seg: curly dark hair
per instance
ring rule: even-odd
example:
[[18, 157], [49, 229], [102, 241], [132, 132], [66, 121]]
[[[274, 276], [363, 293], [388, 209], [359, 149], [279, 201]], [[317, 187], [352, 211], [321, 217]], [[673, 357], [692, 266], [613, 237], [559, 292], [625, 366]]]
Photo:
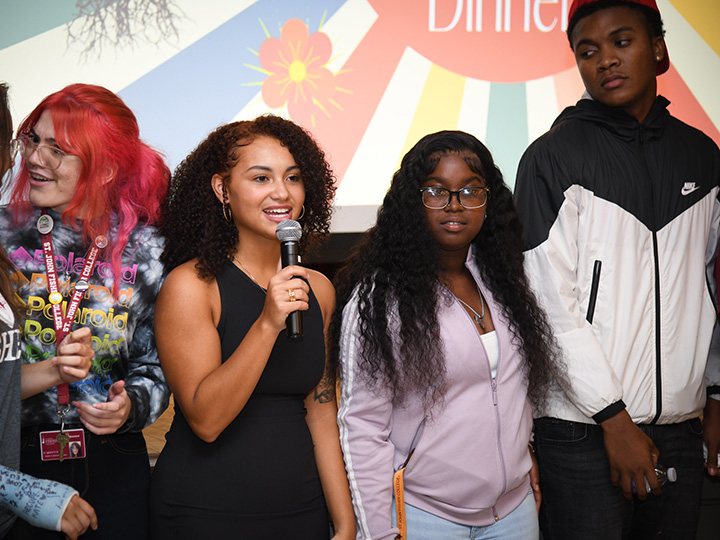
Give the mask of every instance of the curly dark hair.
[[[336, 278], [337, 303], [331, 326], [331, 342], [330, 357], [335, 369], [339, 367], [339, 342], [343, 309], [357, 289], [361, 333], [363, 337], [361, 371], [371, 386], [381, 385], [391, 390], [394, 401], [401, 403], [409, 394], [420, 396], [427, 410], [442, 399], [445, 391], [446, 371], [437, 318], [438, 304], [441, 300], [441, 288], [427, 286], [440, 280], [441, 274], [438, 244], [432, 235], [418, 190], [444, 155], [452, 154], [461, 156], [473, 171], [483, 177], [490, 192], [485, 220], [480, 232], [474, 240], [476, 262], [484, 282], [503, 309], [503, 314], [511, 323], [514, 339], [524, 356], [531, 402], [540, 405], [553, 375], [557, 373], [556, 349], [552, 331], [529, 286], [523, 266], [521, 225], [511, 191], [506, 185], [487, 148], [473, 136], [459, 131], [442, 131], [424, 137], [405, 155], [379, 211], [377, 222]], [[395, 349], [391, 322], [396, 311], [398, 316]]]
[[569, 21], [566, 33], [571, 49], [573, 49], [572, 35], [579, 21], [599, 11], [614, 7], [627, 7], [644, 15], [648, 35], [651, 39], [657, 37], [664, 37], [665, 33], [662, 20], [659, 12], [649, 7], [631, 0], [598, 0], [580, 6]]
[[210, 279], [217, 275], [238, 241], [238, 232], [235, 224], [224, 219], [222, 205], [213, 192], [211, 181], [214, 174], [221, 174], [227, 182], [231, 170], [238, 161], [243, 148], [259, 137], [270, 137], [277, 140], [289, 150], [300, 169], [305, 187], [305, 213], [300, 221], [303, 231], [303, 240], [300, 244], [301, 253], [306, 253], [322, 238], [328, 235], [332, 201], [335, 192], [334, 177], [325, 159], [324, 153], [306, 131], [294, 123], [276, 116], [269, 115], [259, 117], [252, 121], [240, 121], [221, 126], [208, 136], [177, 168], [171, 180], [167, 199], [162, 209], [159, 228], [167, 240], [161, 259], [168, 271], [194, 257], [198, 258], [197, 268], [199, 277]]

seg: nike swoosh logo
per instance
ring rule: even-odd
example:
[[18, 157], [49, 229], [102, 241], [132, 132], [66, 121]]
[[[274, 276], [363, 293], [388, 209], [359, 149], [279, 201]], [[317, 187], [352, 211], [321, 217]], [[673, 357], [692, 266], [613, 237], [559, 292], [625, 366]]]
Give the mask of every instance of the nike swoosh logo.
[[686, 196], [699, 189], [700, 189], [700, 186], [696, 186], [689, 188], [684, 186], [681, 190], [681, 195]]

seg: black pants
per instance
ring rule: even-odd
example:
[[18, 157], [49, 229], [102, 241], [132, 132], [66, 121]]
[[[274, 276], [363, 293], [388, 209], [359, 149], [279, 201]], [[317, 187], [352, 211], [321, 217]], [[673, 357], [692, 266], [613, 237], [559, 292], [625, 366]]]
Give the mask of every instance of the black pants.
[[660, 452], [659, 463], [666, 467], [674, 467], [677, 472], [677, 482], [664, 485], [660, 497], [650, 494], [645, 501], [624, 499], [620, 488], [611, 484], [609, 466], [604, 447], [602, 428], [598, 425], [572, 422], [551, 418], [540, 418], [535, 421], [535, 442], [542, 494], [540, 524], [544, 540], [641, 540], [655, 538], [678, 540], [695, 540], [698, 523], [703, 480], [702, 428], [698, 418], [678, 424], [638, 426], [655, 444]]
[[[59, 429], [59, 425], [42, 425], [23, 428], [21, 440], [21, 471], [39, 478], [50, 479], [72, 486], [91, 504], [97, 513], [99, 526], [97, 531], [88, 530], [83, 539], [147, 540], [149, 536], [148, 527], [148, 502], [150, 471], [146, 446], [142, 433], [130, 433], [97, 436], [85, 429], [87, 458], [81, 459], [67, 459], [62, 462], [41, 460], [39, 432]], [[7, 538], [11, 540], [47, 539], [54, 540], [65, 537], [60, 533], [32, 527], [19, 518]]]

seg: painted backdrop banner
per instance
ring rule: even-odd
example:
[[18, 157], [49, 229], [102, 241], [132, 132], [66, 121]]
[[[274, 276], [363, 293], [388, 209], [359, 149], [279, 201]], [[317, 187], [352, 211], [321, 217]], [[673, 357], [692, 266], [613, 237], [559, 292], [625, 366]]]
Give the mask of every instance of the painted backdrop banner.
[[[101, 84], [118, 93], [137, 114], [143, 139], [164, 152], [173, 168], [209, 133], [220, 124], [270, 113], [293, 119], [311, 132], [327, 152], [338, 179], [337, 212], [332, 226], [335, 232], [361, 231], [369, 227], [402, 155], [424, 134], [443, 129], [460, 129], [473, 133], [490, 147], [509, 185], [513, 185], [518, 160], [529, 143], [546, 131], [562, 109], [578, 100], [583, 90], [565, 34], [569, 0], [203, 0], [0, 0], [0, 79], [9, 83], [16, 125], [46, 95], [73, 82]], [[699, 128], [720, 144], [720, 98], [720, 37], [712, 22], [720, 20], [720, 2], [708, 0], [657, 0], [666, 26], [671, 69], [659, 79], [660, 92], [671, 100], [672, 114]]]

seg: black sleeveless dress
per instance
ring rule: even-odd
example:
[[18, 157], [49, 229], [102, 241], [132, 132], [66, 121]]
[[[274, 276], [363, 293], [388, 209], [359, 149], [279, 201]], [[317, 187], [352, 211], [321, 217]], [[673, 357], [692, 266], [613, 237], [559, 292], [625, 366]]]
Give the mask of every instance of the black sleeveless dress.
[[[279, 335], [260, 380], [243, 410], [212, 444], [204, 442], [192, 432], [179, 406], [175, 404], [175, 416], [153, 474], [151, 492], [151, 539], [185, 539], [212, 538], [257, 539], [284, 538], [320, 540], [329, 538], [329, 520], [313, 452], [313, 443], [305, 419], [304, 399], [319, 382], [323, 374], [325, 359], [322, 316], [318, 302], [310, 291], [310, 308], [303, 313], [304, 337], [303, 341], [289, 341], [284, 330]], [[223, 363], [233, 353], [261, 312], [265, 301], [265, 292], [233, 264], [228, 262], [217, 279], [221, 301], [221, 317], [217, 328], [221, 339]]]

